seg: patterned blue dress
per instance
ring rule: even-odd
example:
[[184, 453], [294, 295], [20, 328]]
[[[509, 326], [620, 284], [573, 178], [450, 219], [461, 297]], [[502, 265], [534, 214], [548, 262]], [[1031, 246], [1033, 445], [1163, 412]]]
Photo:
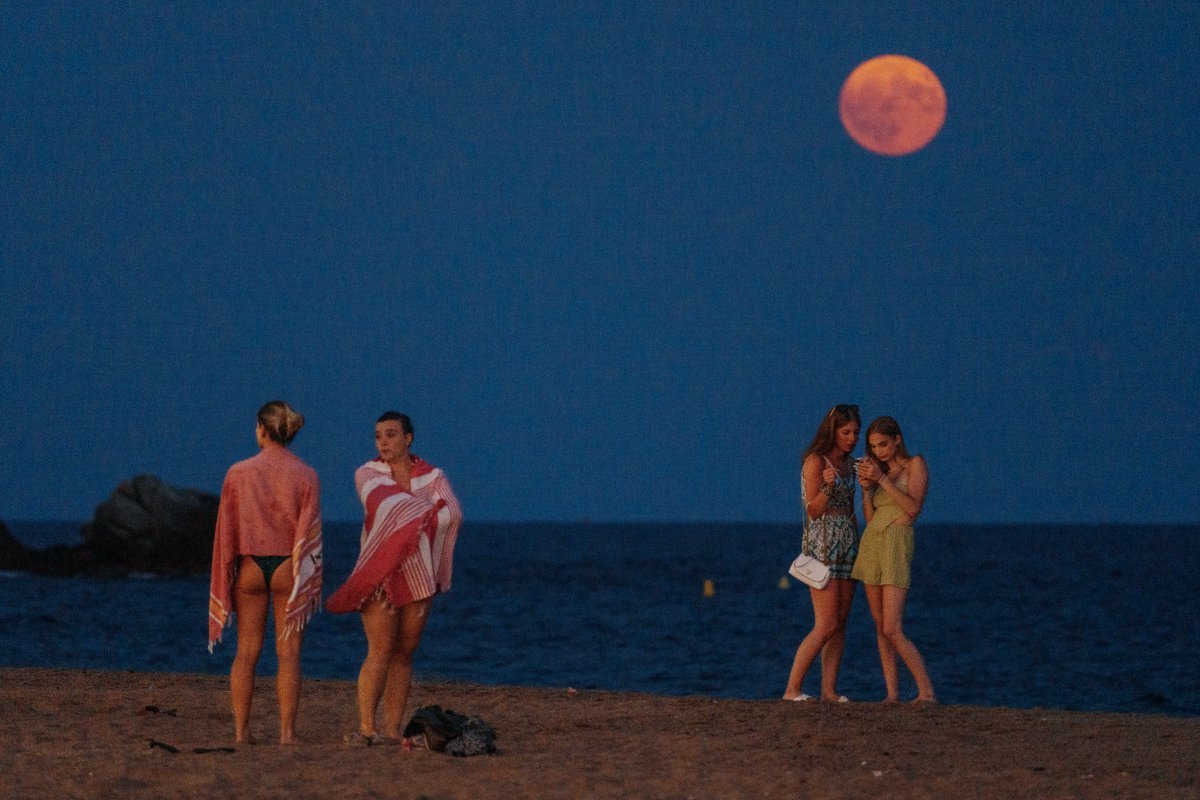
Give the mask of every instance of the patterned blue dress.
[[[832, 577], [838, 579], [849, 579], [857, 556], [861, 538], [854, 513], [854, 496], [855, 490], [854, 471], [846, 475], [839, 474], [834, 483], [826, 511], [843, 511], [845, 515], [831, 515], [827, 513], [815, 519], [810, 519], [807, 513], [805, 483], [802, 475], [801, 481], [801, 499], [805, 514], [802, 553], [816, 558], [828, 566]], [[826, 458], [825, 463], [832, 467], [832, 463]]]

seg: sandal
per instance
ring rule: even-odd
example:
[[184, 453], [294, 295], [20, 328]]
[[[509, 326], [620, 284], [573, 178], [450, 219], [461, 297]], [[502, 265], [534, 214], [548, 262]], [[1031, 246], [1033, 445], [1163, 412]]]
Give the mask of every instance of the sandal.
[[397, 746], [403, 744], [403, 739], [378, 733], [365, 734], [360, 731], [356, 731], [343, 737], [344, 745], [351, 747], [392, 746]]
[[404, 740], [402, 738], [394, 737], [383, 734], [375, 734], [369, 737], [369, 746], [398, 746], [402, 744]]

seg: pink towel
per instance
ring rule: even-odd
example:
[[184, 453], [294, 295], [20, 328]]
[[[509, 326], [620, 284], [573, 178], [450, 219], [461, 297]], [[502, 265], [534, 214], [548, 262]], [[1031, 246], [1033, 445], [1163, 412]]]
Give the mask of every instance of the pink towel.
[[233, 588], [241, 555], [280, 555], [290, 552], [294, 586], [287, 605], [285, 628], [278, 633], [282, 639], [303, 628], [320, 606], [323, 570], [319, 483], [315, 471], [283, 447], [268, 447], [255, 456], [231, 466], [223, 485], [214, 540], [209, 603], [209, 652], [219, 643], [233, 612]]

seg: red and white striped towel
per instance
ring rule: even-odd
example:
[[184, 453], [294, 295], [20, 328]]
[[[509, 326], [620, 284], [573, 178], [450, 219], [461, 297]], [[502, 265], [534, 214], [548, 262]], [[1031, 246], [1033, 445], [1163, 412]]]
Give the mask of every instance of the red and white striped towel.
[[453, 551], [462, 516], [461, 508], [443, 472], [416, 456], [411, 456], [413, 460], [411, 491], [405, 491], [393, 480], [389, 465], [377, 460], [366, 463], [356, 471], [355, 481], [365, 512], [360, 555], [348, 580], [326, 600], [326, 608], [335, 614], [356, 611], [381, 588], [389, 605], [397, 607], [449, 590], [451, 586]]

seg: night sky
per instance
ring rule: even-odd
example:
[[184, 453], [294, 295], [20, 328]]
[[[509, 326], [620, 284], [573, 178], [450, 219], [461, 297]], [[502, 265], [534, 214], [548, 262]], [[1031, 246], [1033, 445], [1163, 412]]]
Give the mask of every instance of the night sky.
[[[962, 4], [657, 3], [303, 4], [1, 2], [0, 23], [0, 518], [84, 520], [120, 481], [142, 472], [215, 493], [229, 464], [254, 454], [254, 413], [266, 400], [285, 398], [309, 418], [293, 449], [320, 472], [327, 519], [360, 518], [351, 473], [373, 453], [373, 420], [391, 407], [413, 415], [418, 453], [447, 469], [470, 520], [798, 521], [799, 455], [831, 404], [858, 403], [866, 419], [890, 413], [931, 468], [925, 522], [1195, 522], [1200, 516], [1186, 489], [1200, 479], [1197, 414], [1200, 280], [1200, 13], [1194, 3]], [[840, 85], [859, 62], [888, 52], [918, 58], [938, 75], [949, 99], [946, 125], [928, 147], [900, 159], [873, 155], [851, 141], [836, 116]]]

